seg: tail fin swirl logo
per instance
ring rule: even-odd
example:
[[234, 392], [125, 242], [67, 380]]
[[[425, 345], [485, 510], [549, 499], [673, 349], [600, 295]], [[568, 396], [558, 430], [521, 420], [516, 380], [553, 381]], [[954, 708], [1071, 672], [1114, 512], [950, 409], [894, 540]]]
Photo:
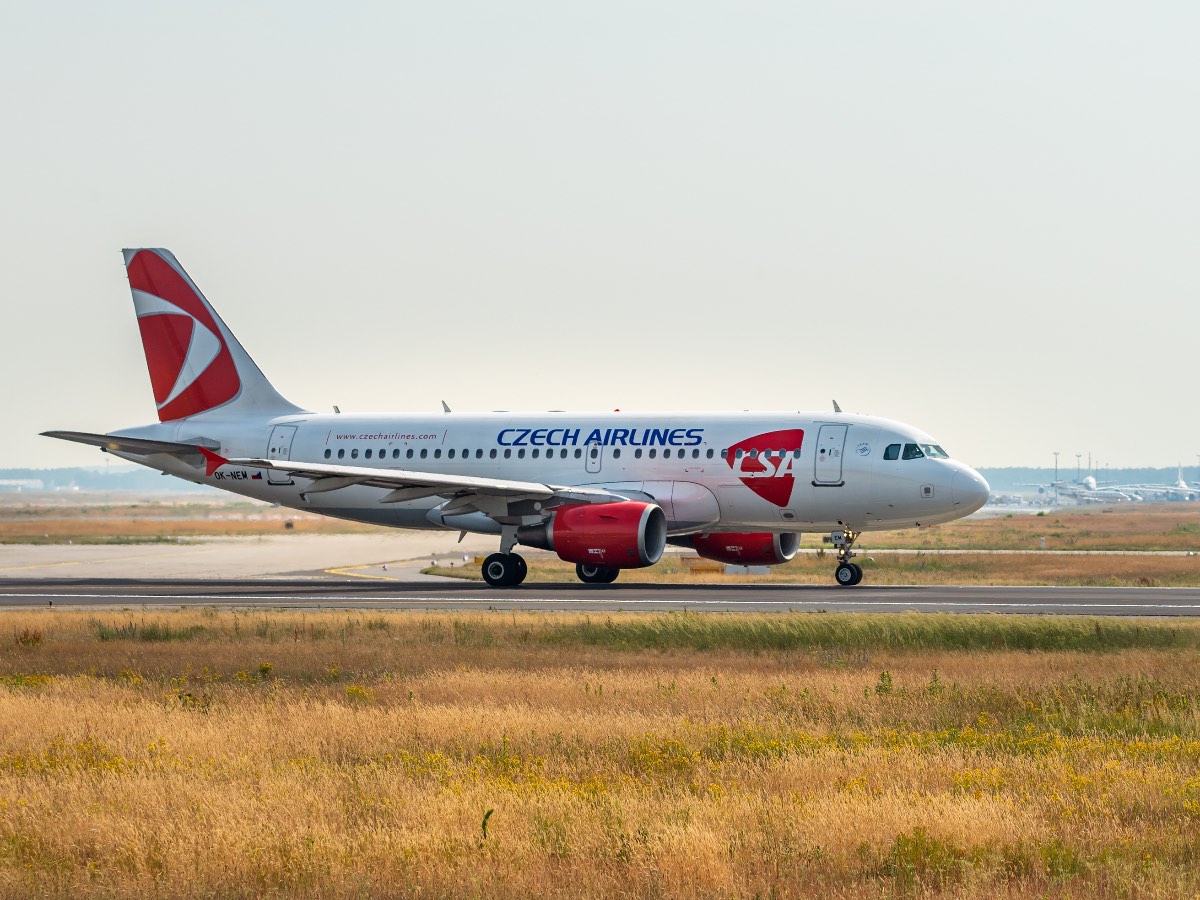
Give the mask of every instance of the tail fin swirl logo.
[[218, 325], [204, 300], [186, 278], [153, 250], [140, 250], [129, 260], [128, 273], [154, 395], [161, 421], [180, 419], [223, 405], [237, 396], [241, 386], [235, 364]]
[[745, 486], [765, 500], [779, 507], [787, 506], [792, 494], [795, 480], [794, 471], [798, 464], [804, 433], [803, 429], [789, 429], [766, 433], [751, 437], [731, 446], [726, 457], [726, 461]]

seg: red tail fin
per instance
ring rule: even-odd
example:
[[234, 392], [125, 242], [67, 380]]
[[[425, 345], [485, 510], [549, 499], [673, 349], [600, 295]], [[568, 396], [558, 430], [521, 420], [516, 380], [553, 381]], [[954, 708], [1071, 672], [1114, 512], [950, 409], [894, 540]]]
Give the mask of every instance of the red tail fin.
[[161, 249], [124, 250], [125, 259], [151, 382], [160, 421], [172, 421], [216, 410], [278, 414], [301, 411], [276, 392], [169, 251]]

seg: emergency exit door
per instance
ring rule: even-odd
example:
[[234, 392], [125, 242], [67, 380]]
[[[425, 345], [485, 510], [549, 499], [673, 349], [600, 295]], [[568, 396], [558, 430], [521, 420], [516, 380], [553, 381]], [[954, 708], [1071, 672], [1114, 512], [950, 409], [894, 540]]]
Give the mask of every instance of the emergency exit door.
[[813, 485], [818, 486], [839, 486], [843, 484], [843, 454], [848, 425], [821, 425], [817, 442]]
[[604, 449], [602, 445], [598, 443], [592, 443], [585, 446], [585, 471], [590, 474], [599, 474], [602, 468], [603, 454]]

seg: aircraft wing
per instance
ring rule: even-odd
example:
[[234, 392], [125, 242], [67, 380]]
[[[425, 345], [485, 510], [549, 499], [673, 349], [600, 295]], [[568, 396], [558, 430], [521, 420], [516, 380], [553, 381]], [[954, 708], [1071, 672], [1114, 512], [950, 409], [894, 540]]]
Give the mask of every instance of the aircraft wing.
[[228, 464], [252, 468], [269, 469], [315, 480], [303, 493], [319, 493], [356, 485], [390, 489], [392, 493], [382, 498], [381, 502], [395, 502], [439, 495], [460, 497], [477, 496], [511, 500], [563, 500], [594, 503], [620, 501], [628, 498], [602, 489], [460, 475], [437, 474], [397, 469], [300, 462], [296, 461], [241, 458], [227, 460]]

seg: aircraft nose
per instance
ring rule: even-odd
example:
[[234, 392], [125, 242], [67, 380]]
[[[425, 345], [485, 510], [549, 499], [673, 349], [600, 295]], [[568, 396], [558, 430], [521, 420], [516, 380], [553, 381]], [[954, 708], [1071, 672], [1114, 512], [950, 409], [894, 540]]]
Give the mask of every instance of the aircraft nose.
[[965, 467], [955, 472], [952, 484], [952, 494], [955, 504], [964, 514], [978, 510], [987, 502], [990, 492], [989, 486], [984, 478], [972, 469]]

